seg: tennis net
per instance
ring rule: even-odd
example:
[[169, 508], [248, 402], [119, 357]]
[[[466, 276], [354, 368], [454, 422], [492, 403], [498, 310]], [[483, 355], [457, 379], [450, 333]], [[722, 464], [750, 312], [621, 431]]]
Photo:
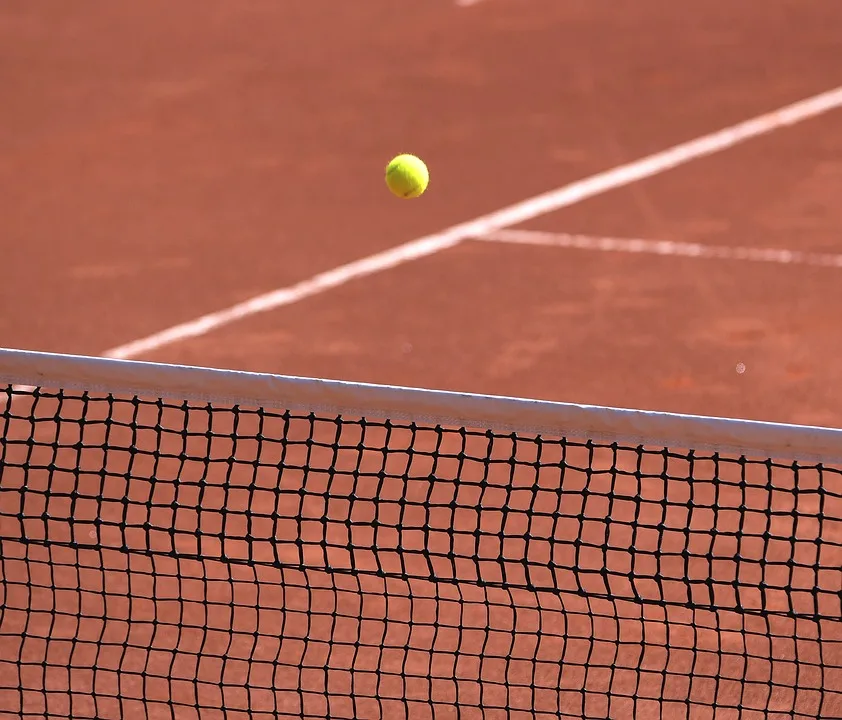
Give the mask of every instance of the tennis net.
[[0, 718], [258, 718], [542, 718], [733, 719], [842, 717], [842, 431], [68, 356], [0, 350]]

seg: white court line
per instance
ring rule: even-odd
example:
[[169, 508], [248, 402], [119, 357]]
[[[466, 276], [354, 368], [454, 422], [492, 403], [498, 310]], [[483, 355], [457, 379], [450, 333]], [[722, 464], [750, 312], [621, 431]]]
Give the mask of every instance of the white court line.
[[556, 247], [608, 252], [638, 253], [711, 259], [719, 259], [842, 268], [842, 254], [804, 252], [784, 249], [714, 246], [685, 242], [628, 238], [601, 237], [577, 234], [555, 233], [537, 231], [500, 229], [472, 239], [480, 241]]
[[477, 4], [482, 0], [456, 0], [456, 5], [460, 7], [467, 7], [472, 6]]
[[211, 313], [106, 351], [104, 356], [122, 359], [132, 358], [188, 338], [204, 335], [215, 329], [252, 315], [292, 304], [349, 282], [450, 248], [469, 238], [479, 236], [524, 222], [640, 180], [659, 174], [695, 159], [713, 154], [784, 126], [792, 125], [842, 106], [842, 85], [833, 90], [814, 96], [752, 119], [545, 193], [477, 218], [335, 268], [293, 285], [266, 293], [219, 311]]

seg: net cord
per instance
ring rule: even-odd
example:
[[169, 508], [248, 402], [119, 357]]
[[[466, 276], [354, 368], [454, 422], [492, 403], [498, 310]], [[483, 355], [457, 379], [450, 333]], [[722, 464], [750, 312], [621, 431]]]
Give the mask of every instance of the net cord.
[[784, 458], [791, 461], [836, 464], [842, 462], [842, 429], [648, 411], [426, 389], [116, 359], [0, 348], [0, 381], [9, 385], [65, 389], [107, 394], [132, 394], [140, 397], [169, 398], [215, 404], [247, 406], [421, 423], [558, 437], [586, 438], [597, 442], [727, 453], [764, 458]]

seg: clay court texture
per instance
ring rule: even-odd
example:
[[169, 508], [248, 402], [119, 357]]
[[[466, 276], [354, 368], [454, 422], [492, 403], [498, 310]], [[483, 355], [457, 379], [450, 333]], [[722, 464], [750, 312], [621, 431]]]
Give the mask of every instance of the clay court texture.
[[[766, 0], [761, 4], [711, 0], [692, 6], [661, 0], [486, 0], [464, 8], [446, 0], [407, 4], [386, 0], [241, 3], [215, 0], [198, 3], [10, 3], [0, 15], [2, 118], [0, 125], [0, 199], [3, 227], [2, 337], [4, 346], [95, 355], [342, 266], [842, 86], [839, 4], [828, 0]], [[557, 210], [524, 218], [511, 229], [551, 233], [548, 245], [466, 241], [433, 253], [137, 355], [143, 359], [757, 419], [836, 425], [842, 422], [841, 266], [763, 260], [598, 248], [599, 237], [694, 243], [717, 250], [770, 248], [805, 253], [842, 253], [842, 110], [828, 110], [642, 179], [604, 188]], [[387, 160], [401, 150], [418, 153], [431, 167], [431, 188], [422, 200], [399, 202], [386, 191], [382, 175]], [[584, 249], [552, 246], [557, 233], [590, 237]]]
[[[842, 4], [833, 0], [614, 0], [422, 0], [259, 0], [32, 2], [13, 0], [0, 8], [0, 220], [2, 251], [0, 334], [3, 346], [647, 409], [832, 426], [842, 425]], [[397, 201], [383, 185], [383, 167], [399, 151], [419, 154], [431, 169], [431, 186], [421, 200]]]

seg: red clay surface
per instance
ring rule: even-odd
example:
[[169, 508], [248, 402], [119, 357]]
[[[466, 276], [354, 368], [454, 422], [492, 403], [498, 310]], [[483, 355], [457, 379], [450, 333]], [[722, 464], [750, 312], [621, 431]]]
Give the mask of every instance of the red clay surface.
[[[381, 0], [350, 4], [211, 1], [207, 3], [89, 3], [84, 12], [58, 2], [6, 6], [0, 19], [3, 121], [0, 125], [0, 207], [3, 219], [4, 267], [0, 329], [6, 346], [92, 354], [374, 252], [833, 87], [839, 83], [839, 5], [824, 0], [763, 3], [765, 8], [719, 0], [688, 11], [666, 0], [612, 3], [493, 0], [462, 10], [443, 0], [405, 6]], [[841, 425], [840, 336], [832, 330], [841, 293], [837, 270], [469, 245], [160, 351], [152, 359], [670, 410]], [[528, 224], [540, 229], [712, 243], [834, 250], [842, 224], [842, 120], [832, 113]], [[390, 156], [402, 149], [419, 153], [432, 168], [432, 186], [422, 201], [397, 202], [383, 190], [382, 168]]]
[[[407, 241], [842, 84], [842, 5], [832, 0], [709, 1], [692, 6], [670, 0], [487, 0], [467, 9], [447, 1], [207, 0], [67, 3], [11, 1], [0, 12], [0, 223], [3, 252], [0, 325], [3, 346], [92, 354]], [[838, 330], [842, 269], [470, 243], [159, 351], [142, 359], [546, 398], [609, 405], [842, 426], [842, 335]], [[529, 229], [842, 253], [842, 112], [836, 111], [526, 224]], [[381, 174], [388, 158], [406, 150], [427, 159], [433, 180], [425, 198], [407, 203], [388, 196]]]

